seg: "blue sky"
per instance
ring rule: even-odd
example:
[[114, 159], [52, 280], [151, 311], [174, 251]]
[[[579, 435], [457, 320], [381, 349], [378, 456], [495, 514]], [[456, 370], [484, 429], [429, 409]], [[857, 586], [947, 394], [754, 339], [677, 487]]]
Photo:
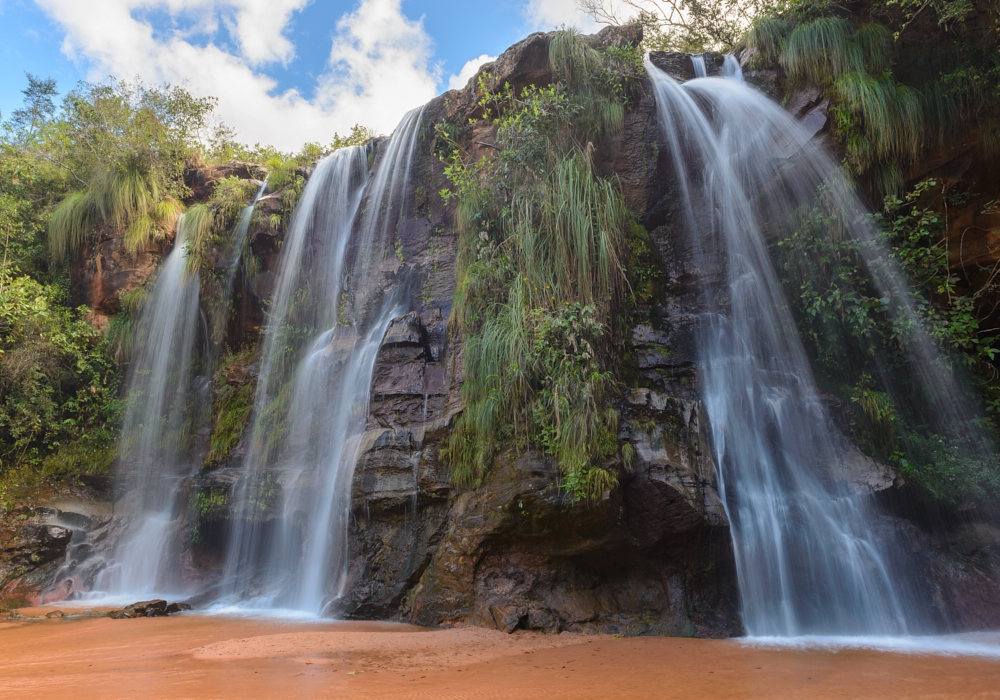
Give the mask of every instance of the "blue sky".
[[567, 23], [591, 30], [594, 25], [577, 10], [573, 0], [0, 0], [0, 109], [5, 117], [20, 104], [25, 72], [56, 79], [62, 93], [81, 80], [104, 80], [109, 74], [121, 79], [140, 78], [152, 83], [181, 83], [197, 94], [211, 94], [219, 98], [219, 118], [235, 127], [245, 140], [271, 143], [290, 149], [307, 140], [323, 140], [359, 121], [387, 133], [405, 112], [465, 79], [484, 57], [494, 56], [530, 32]]

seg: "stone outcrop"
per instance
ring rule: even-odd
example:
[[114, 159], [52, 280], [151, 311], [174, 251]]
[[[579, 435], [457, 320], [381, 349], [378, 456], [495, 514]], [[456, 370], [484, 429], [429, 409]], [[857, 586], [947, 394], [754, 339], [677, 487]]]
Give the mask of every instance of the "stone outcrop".
[[[574, 503], [560, 487], [558, 470], [538, 453], [504, 453], [487, 482], [477, 489], [456, 488], [438, 455], [447, 440], [454, 417], [461, 409], [462, 339], [447, 332], [455, 282], [456, 235], [451, 211], [435, 193], [449, 185], [433, 149], [432, 125], [442, 121], [462, 125], [478, 115], [475, 77], [464, 89], [443, 94], [424, 109], [424, 130], [414, 162], [414, 214], [400, 225], [404, 256], [419, 281], [412, 312], [393, 321], [376, 362], [368, 424], [354, 478], [349, 581], [338, 612], [349, 617], [394, 619], [428, 625], [481, 625], [509, 631], [527, 629], [726, 636], [739, 633], [734, 568], [726, 518], [719, 497], [699, 402], [680, 375], [693, 373], [693, 348], [681, 351], [683, 332], [643, 323], [634, 334], [638, 362], [654, 381], [648, 389], [634, 390], [623, 403], [622, 438], [632, 441], [638, 455], [634, 473], [622, 472], [620, 489], [594, 504]], [[595, 146], [595, 159], [602, 171], [618, 173], [630, 205], [650, 220], [670, 218], [669, 179], [657, 148], [655, 108], [648, 94], [640, 94], [626, 114], [625, 132]], [[534, 34], [482, 69], [498, 84], [546, 86], [553, 79], [548, 61], [548, 34]], [[636, 28], [606, 30], [590, 40], [597, 44], [637, 41]], [[471, 126], [466, 136], [472, 154], [492, 142], [492, 126]], [[685, 392], [670, 392], [665, 377]]]
[[99, 230], [85, 242], [80, 251], [74, 255], [70, 270], [70, 294], [73, 305], [84, 305], [92, 309], [86, 318], [91, 325], [102, 331], [106, 329], [111, 317], [119, 312], [121, 296], [138, 288], [154, 273], [163, 253], [163, 245], [153, 245], [134, 254], [125, 250], [124, 239], [120, 234]]

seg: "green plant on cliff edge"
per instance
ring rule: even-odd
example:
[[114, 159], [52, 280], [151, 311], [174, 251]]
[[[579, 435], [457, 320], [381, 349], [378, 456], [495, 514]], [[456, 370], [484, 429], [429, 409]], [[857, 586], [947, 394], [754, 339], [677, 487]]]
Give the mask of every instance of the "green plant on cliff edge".
[[495, 457], [507, 446], [539, 448], [559, 465], [564, 487], [573, 499], [596, 500], [617, 485], [616, 465], [627, 464], [617, 438], [618, 415], [612, 404], [619, 391], [612, 372], [619, 329], [617, 319], [629, 287], [627, 238], [633, 221], [614, 182], [596, 175], [589, 141], [622, 126], [622, 102], [630, 98], [635, 62], [621, 58], [631, 49], [597, 50], [572, 31], [555, 34], [550, 45], [550, 61], [559, 82], [546, 88], [528, 87], [517, 95], [508, 84], [494, 89], [492, 75], [480, 76], [479, 90], [484, 119], [496, 126], [495, 149], [478, 161], [469, 162], [457, 145], [455, 127], [438, 126], [439, 144], [454, 188], [442, 193], [447, 201], [456, 201], [461, 234], [458, 285], [452, 331], [462, 334], [465, 360], [464, 410], [442, 455], [459, 483], [477, 485], [485, 478]]
[[[916, 161], [926, 147], [942, 144], [949, 138], [978, 137], [986, 152], [1000, 154], [1000, 53], [997, 49], [997, 13], [983, 21], [982, 4], [964, 0], [876, 0], [868, 4], [864, 23], [858, 24], [842, 7], [832, 3], [813, 3], [799, 0], [756, 19], [744, 41], [753, 52], [752, 67], [781, 67], [792, 85], [810, 84], [821, 89], [831, 98], [830, 113], [850, 171], [866, 180], [874, 197], [902, 193], [905, 168]], [[938, 41], [917, 40], [916, 49], [907, 43], [917, 30], [940, 34]], [[895, 65], [901, 55], [909, 65]]]

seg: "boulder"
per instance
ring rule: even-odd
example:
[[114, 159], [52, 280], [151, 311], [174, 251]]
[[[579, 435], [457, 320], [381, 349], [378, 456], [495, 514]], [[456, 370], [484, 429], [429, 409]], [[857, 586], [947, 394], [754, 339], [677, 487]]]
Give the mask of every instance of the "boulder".
[[72, 532], [69, 528], [53, 525], [26, 525], [20, 532], [9, 546], [4, 550], [5, 557], [10, 564], [27, 569], [36, 568], [63, 557], [72, 538]]

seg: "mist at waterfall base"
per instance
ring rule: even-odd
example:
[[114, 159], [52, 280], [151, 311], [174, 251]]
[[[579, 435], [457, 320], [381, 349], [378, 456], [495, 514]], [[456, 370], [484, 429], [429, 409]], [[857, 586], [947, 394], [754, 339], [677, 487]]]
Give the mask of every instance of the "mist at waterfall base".
[[[795, 120], [771, 100], [744, 85], [737, 62], [727, 56], [722, 79], [706, 77], [704, 57], [692, 58], [697, 78], [682, 85], [647, 60], [660, 122], [675, 173], [683, 223], [702, 281], [700, 348], [702, 393], [712, 430], [714, 457], [720, 469], [720, 491], [730, 519], [744, 624], [750, 638], [864, 646], [862, 642], [952, 631], [927, 613], [931, 600], [918, 581], [893, 528], [881, 523], [873, 495], [852, 490], [843, 475], [850, 445], [835, 426], [822, 399], [768, 249], [768, 239], [794, 223], [792, 213], [813, 202], [822, 185], [849, 228], [849, 234], [875, 250], [876, 238], [857, 198], [841, 178], [837, 165]], [[915, 381], [930, 407], [927, 418], [943, 431], [966, 422], [976, 411], [962, 396], [960, 384], [944, 366], [910, 302], [905, 278], [881, 256], [879, 269], [870, 271], [876, 284], [893, 298], [892, 313], [909, 321], [914, 330], [911, 350]]]

